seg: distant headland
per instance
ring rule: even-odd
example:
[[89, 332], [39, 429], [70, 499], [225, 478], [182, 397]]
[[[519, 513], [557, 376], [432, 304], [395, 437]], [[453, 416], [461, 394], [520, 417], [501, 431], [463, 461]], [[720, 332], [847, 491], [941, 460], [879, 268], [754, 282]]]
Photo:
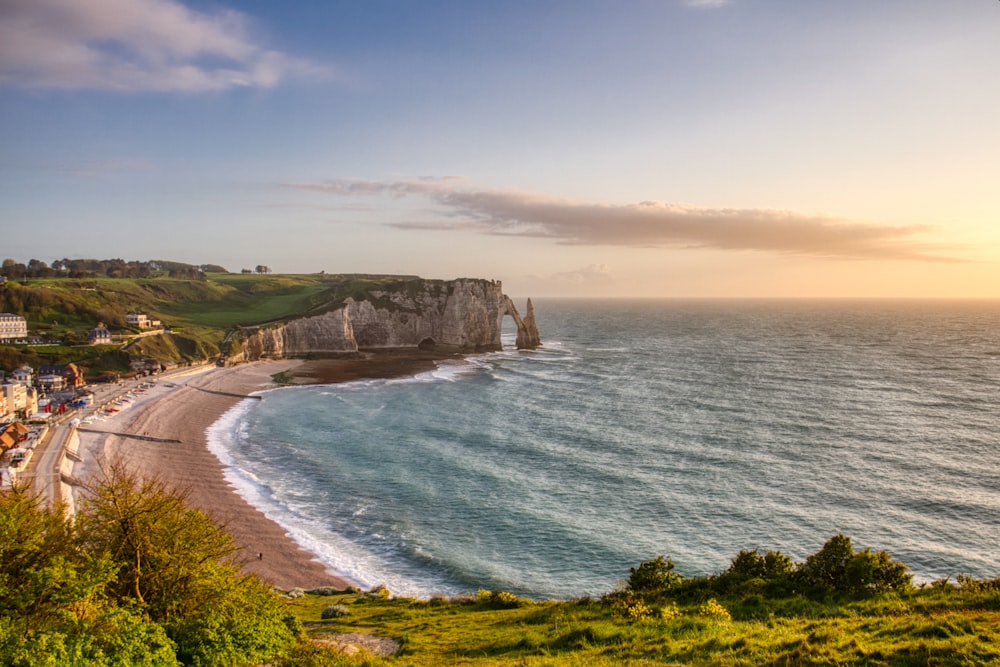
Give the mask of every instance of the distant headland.
[[435, 280], [406, 275], [339, 274], [275, 274], [264, 264], [235, 273], [215, 264], [193, 265], [173, 261], [57, 260], [50, 265], [35, 259], [25, 264], [7, 258], [0, 267], [0, 313], [10, 315], [11, 335], [0, 341], [0, 369], [12, 374], [18, 367], [75, 364], [90, 382], [185, 365], [216, 362], [222, 365], [267, 358], [316, 358], [365, 356], [382, 351], [411, 351], [439, 355], [500, 350], [503, 320], [509, 316], [517, 327], [517, 349], [533, 349], [542, 344], [530, 299], [522, 316], [497, 280], [470, 278]]

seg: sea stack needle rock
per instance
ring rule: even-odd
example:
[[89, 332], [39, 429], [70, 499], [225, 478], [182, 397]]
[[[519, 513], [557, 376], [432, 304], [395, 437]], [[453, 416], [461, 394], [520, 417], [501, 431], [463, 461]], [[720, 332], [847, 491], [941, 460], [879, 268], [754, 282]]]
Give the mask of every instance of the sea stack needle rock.
[[408, 279], [373, 289], [360, 291], [334, 305], [327, 312], [239, 332], [241, 350], [228, 361], [249, 361], [267, 358], [292, 358], [337, 356], [365, 351], [407, 348], [465, 352], [502, 350], [501, 333], [503, 319], [509, 315], [517, 325], [517, 349], [534, 349], [541, 344], [532, 304], [528, 301], [526, 317], [522, 319], [511, 299], [503, 293], [501, 282], [481, 279], [434, 280]]
[[[518, 324], [518, 330], [516, 340], [516, 345], [517, 349], [535, 349], [541, 345], [540, 334], [537, 325], [533, 305], [530, 298], [527, 301], [526, 312], [522, 322]], [[516, 314], [516, 308], [512, 311]], [[510, 307], [513, 308], [512, 302]]]

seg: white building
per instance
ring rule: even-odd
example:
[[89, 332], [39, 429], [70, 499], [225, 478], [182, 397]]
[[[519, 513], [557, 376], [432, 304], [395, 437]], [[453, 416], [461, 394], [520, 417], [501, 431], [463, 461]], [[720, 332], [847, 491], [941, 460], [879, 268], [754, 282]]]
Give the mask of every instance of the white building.
[[37, 397], [33, 390], [26, 387], [20, 384], [6, 384], [1, 386], [5, 394], [6, 404], [6, 409], [8, 413], [12, 413], [17, 416], [25, 416], [37, 409]]
[[113, 343], [113, 340], [110, 331], [102, 323], [88, 333], [88, 341], [90, 345], [109, 345]]
[[145, 314], [141, 313], [128, 313], [125, 317], [127, 324], [142, 329], [152, 328], [160, 326], [161, 322], [159, 320], [151, 319]]
[[27, 327], [26, 318], [12, 313], [0, 313], [0, 341], [22, 339], [27, 337]]
[[34, 373], [32, 368], [26, 365], [22, 365], [14, 370], [11, 374], [12, 381], [22, 384], [27, 387], [30, 387], [33, 383], [33, 377]]
[[43, 375], [39, 375], [35, 383], [42, 392], [50, 393], [64, 390], [66, 387], [66, 379], [62, 375], [56, 374], [47, 374]]

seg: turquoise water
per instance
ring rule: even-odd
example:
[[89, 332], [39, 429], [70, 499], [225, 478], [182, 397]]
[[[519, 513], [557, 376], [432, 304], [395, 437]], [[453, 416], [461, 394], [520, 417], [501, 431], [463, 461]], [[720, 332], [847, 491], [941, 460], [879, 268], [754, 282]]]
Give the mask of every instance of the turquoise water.
[[886, 549], [923, 580], [966, 574], [983, 578], [1000, 575], [1000, 302], [539, 301], [535, 304], [545, 347], [534, 352], [507, 350], [441, 366], [438, 371], [409, 379], [281, 389], [240, 405], [212, 429], [213, 446], [239, 490], [333, 568], [365, 586], [385, 583], [396, 593], [417, 596], [500, 588], [525, 595], [562, 598], [606, 593], [640, 561], [666, 553], [687, 576], [719, 572], [743, 548], [778, 549], [800, 561], [838, 531], [851, 536], [857, 548]]

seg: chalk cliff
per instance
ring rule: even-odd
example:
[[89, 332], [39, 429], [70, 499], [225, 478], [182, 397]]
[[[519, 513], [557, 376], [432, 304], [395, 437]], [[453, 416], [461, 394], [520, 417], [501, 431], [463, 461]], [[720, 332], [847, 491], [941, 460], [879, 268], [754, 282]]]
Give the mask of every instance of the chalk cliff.
[[541, 344], [532, 306], [529, 299], [525, 318], [521, 318], [511, 299], [503, 294], [501, 282], [478, 279], [444, 280], [401, 280], [392, 285], [355, 294], [323, 314], [295, 319], [279, 324], [243, 330], [239, 333], [241, 351], [229, 361], [247, 361], [265, 358], [290, 358], [336, 356], [367, 350], [398, 348], [429, 348], [461, 352], [502, 350], [501, 329], [504, 317], [511, 316], [518, 328], [517, 349], [534, 349]]

